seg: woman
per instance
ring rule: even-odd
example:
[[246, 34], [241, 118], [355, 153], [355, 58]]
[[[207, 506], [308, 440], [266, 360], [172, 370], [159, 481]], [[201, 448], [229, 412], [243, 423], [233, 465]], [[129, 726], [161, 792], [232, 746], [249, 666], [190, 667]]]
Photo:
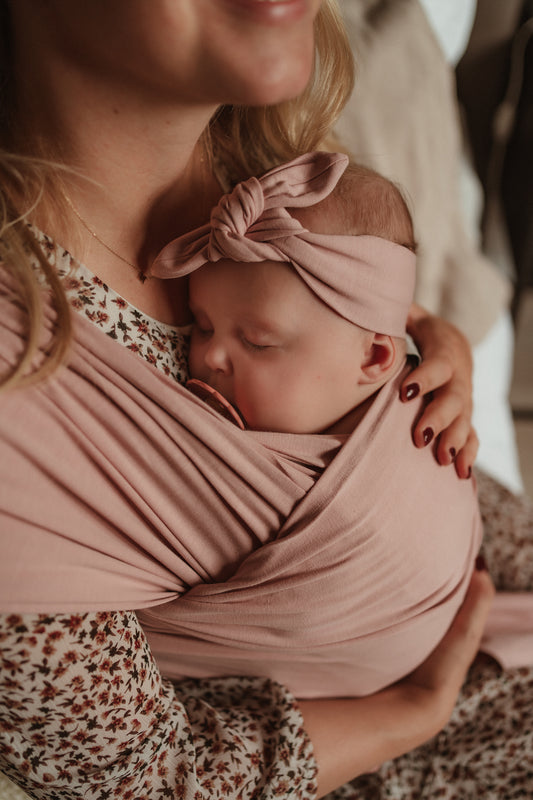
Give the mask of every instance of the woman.
[[[320, 65], [324, 70], [338, 36], [332, 4], [309, 0], [174, 0], [73, 3], [69, 0], [18, 0], [2, 7], [6, 33], [2, 172], [5, 221], [10, 224], [22, 210], [35, 227], [29, 233], [24, 224], [4, 226], [2, 258], [8, 268], [3, 303], [29, 306], [39, 334], [38, 299], [27, 264], [34, 259], [51, 286], [62, 327], [43, 370], [61, 358], [69, 323], [68, 311], [57, 275], [63, 273], [71, 304], [90, 311], [91, 321], [105, 329], [107, 310], [119, 309], [108, 332], [137, 351], [149, 359], [169, 344], [179, 347], [179, 325], [188, 321], [184, 288], [138, 279], [165, 243], [204, 220], [221, 191], [207, 158], [206, 126], [221, 103], [248, 106], [277, 104], [304, 91], [313, 62], [313, 27], [331, 37], [322, 39]], [[311, 701], [301, 704], [304, 722], [287, 691], [268, 682], [249, 679], [180, 684], [177, 688], [162, 680], [133, 611], [2, 615], [2, 768], [37, 797], [153, 797], [321, 795], [388, 758], [405, 753], [437, 732], [448, 719], [468, 665], [477, 649], [492, 590], [486, 571], [478, 570], [457, 621], [431, 658], [405, 682], [364, 701]], [[463, 407], [470, 377], [461, 337], [445, 326], [446, 344], [442, 347], [439, 324], [414, 308], [410, 327], [422, 345], [427, 336], [427, 361], [411, 378], [406, 395], [438, 389], [414, 436], [419, 443], [446, 428], [439, 440], [439, 458], [449, 464], [451, 447], [458, 451], [456, 469], [467, 478], [477, 446]], [[317, 81], [324, 123], [315, 130], [301, 114], [284, 139], [285, 119], [294, 122], [290, 106], [273, 123], [261, 109], [240, 120], [235, 108], [221, 112], [210, 131], [219, 176], [231, 180], [313, 147], [342, 103]], [[5, 392], [4, 419], [16, 419], [18, 399], [33, 390], [25, 378], [32, 353], [4, 353], [15, 392]], [[19, 519], [3, 520], [5, 543], [20, 542]], [[31, 157], [62, 162], [69, 170], [38, 165]], [[94, 268], [97, 280], [82, 269], [75, 256]], [[3, 487], [22, 494], [29, 488], [9, 485], [9, 472]], [[316, 98], [298, 100], [303, 109], [315, 108]], [[450, 367], [458, 358], [462, 366], [456, 375]], [[62, 246], [39, 234], [37, 228], [54, 237]], [[40, 496], [32, 505], [39, 519]]]

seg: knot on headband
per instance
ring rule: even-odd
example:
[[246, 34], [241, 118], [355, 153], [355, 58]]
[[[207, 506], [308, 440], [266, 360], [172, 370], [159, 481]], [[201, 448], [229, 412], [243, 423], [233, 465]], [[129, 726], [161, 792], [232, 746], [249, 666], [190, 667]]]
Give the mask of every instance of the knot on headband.
[[170, 242], [159, 254], [153, 263], [149, 274], [161, 278], [184, 277], [207, 263], [215, 263], [222, 259], [245, 262], [279, 261], [291, 264], [310, 289], [339, 315], [367, 329], [394, 336], [404, 336], [408, 310], [413, 298], [415, 275], [415, 255], [406, 248], [376, 236], [319, 234], [309, 232], [286, 209], [313, 206], [331, 193], [348, 164], [348, 157], [341, 154], [314, 151], [270, 171], [260, 178], [253, 177], [237, 185], [232, 192], [223, 196], [211, 214], [210, 222]]

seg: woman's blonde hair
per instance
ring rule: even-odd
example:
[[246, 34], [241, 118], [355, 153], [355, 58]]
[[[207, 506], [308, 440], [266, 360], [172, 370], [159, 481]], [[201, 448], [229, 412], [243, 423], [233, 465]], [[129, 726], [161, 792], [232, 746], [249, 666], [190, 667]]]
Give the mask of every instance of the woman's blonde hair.
[[[3, 378], [3, 386], [22, 385], [47, 376], [62, 362], [67, 351], [71, 328], [69, 307], [60, 281], [26, 223], [37, 206], [51, 214], [60, 210], [63, 204], [61, 189], [63, 166], [44, 159], [17, 153], [11, 126], [11, 114], [14, 107], [12, 66], [11, 62], [8, 0], [0, 0], [0, 260], [15, 279], [17, 287], [16, 301], [26, 312], [28, 321], [25, 352], [13, 371]], [[225, 188], [251, 175], [257, 175], [276, 165], [322, 145], [351, 92], [353, 84], [353, 59], [336, 0], [324, 0], [315, 21], [315, 62], [312, 76], [306, 89], [298, 98], [274, 106], [254, 108], [231, 106], [220, 107], [200, 143]], [[43, 279], [49, 287], [56, 314], [55, 332], [45, 360], [36, 371], [29, 368], [37, 352], [42, 319], [41, 295]]]

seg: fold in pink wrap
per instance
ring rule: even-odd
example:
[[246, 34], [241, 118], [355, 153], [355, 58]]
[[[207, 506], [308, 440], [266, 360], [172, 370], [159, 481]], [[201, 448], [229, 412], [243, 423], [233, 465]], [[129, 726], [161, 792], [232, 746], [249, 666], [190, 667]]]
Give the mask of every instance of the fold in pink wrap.
[[213, 210], [209, 223], [176, 239], [164, 248], [155, 260], [149, 274], [162, 278], [185, 276], [205, 264], [227, 258], [235, 261], [254, 262], [270, 260], [290, 263], [310, 289], [339, 315], [360, 326], [376, 332], [400, 337], [404, 335], [407, 315], [414, 294], [416, 257], [409, 249], [376, 236], [335, 235], [312, 233], [303, 227], [285, 208], [311, 207], [330, 194], [348, 165], [347, 155], [315, 151], [269, 171], [259, 179], [253, 177], [237, 185], [231, 193], [224, 196]]
[[[440, 468], [429, 449], [417, 450], [411, 443], [411, 428], [421, 404], [398, 401], [400, 375], [382, 390], [359, 426], [339, 450], [339, 438], [244, 432], [82, 318], [74, 314], [74, 338], [68, 366], [46, 383], [1, 396], [0, 463], [2, 554], [0, 561], [0, 612], [41, 612], [137, 609], [165, 675], [268, 674], [289, 686], [299, 696], [366, 694], [402, 676], [428, 654], [446, 630], [463, 597], [481, 535], [474, 483], [457, 479], [452, 468]], [[20, 312], [4, 295], [0, 299], [2, 361], [13, 363], [22, 346]], [[47, 307], [47, 324], [51, 327], [53, 315]]]

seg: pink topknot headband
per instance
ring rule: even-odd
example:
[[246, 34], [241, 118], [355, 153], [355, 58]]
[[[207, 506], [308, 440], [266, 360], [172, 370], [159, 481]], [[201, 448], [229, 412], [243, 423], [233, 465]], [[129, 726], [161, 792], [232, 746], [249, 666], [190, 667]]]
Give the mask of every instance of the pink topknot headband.
[[225, 259], [248, 262], [271, 260], [290, 263], [313, 292], [342, 317], [360, 326], [376, 332], [396, 336], [404, 336], [407, 316], [413, 297], [415, 278], [415, 256], [409, 249], [376, 236], [315, 234], [305, 229], [285, 208], [312, 206], [330, 194], [348, 165], [348, 157], [341, 154], [314, 151], [270, 171], [258, 179], [253, 177], [237, 185], [231, 193], [224, 195], [212, 212], [209, 223], [174, 240], [161, 251], [153, 263], [149, 274], [161, 278], [183, 277], [207, 263]]

